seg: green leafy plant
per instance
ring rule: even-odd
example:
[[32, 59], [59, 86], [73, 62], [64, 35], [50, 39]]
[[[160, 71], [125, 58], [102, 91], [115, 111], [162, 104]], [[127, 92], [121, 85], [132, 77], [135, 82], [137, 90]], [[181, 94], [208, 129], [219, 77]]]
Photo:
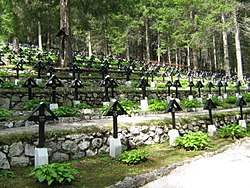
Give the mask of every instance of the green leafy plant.
[[224, 98], [224, 102], [227, 103], [232, 104], [236, 104], [237, 100], [237, 97], [235, 96], [230, 96], [226, 98]]
[[38, 181], [42, 183], [46, 183], [49, 185], [58, 185], [56, 184], [62, 185], [68, 183], [70, 183], [74, 178], [74, 173], [75, 175], [78, 171], [75, 169], [69, 166], [69, 164], [61, 163], [54, 163], [50, 164], [44, 165], [34, 168], [29, 175], [29, 176], [33, 176], [37, 178]]
[[168, 102], [169, 101], [160, 101], [156, 99], [150, 99], [149, 102], [149, 107], [150, 111], [164, 111], [166, 109]]
[[136, 164], [137, 164], [146, 160], [149, 155], [149, 153], [148, 149], [134, 149], [130, 151], [126, 151], [124, 152], [119, 156], [118, 160], [124, 163], [129, 165]]
[[207, 148], [211, 146], [209, 145], [210, 139], [209, 139], [207, 134], [206, 133], [198, 132], [187, 132], [189, 133], [181, 137], [178, 137], [175, 141], [176, 146], [180, 148], [184, 148], [186, 150], [193, 150], [195, 151], [207, 149]]
[[4, 109], [0, 109], [0, 121], [5, 121], [9, 118], [10, 118], [13, 113], [11, 110]]
[[191, 100], [187, 99], [183, 99], [182, 101], [181, 99], [180, 105], [184, 108], [195, 108], [202, 107], [202, 103], [196, 99]]
[[0, 86], [2, 88], [14, 88], [15, 87], [15, 83], [13, 82], [3, 82], [5, 83], [1, 83]]
[[166, 84], [164, 83], [156, 83], [156, 88], [166, 88]]
[[139, 83], [139, 82], [134, 81], [132, 82], [131, 83], [131, 87], [136, 88], [137, 88], [137, 87]]
[[54, 112], [56, 116], [61, 117], [66, 117], [75, 116], [79, 114], [80, 114], [79, 110], [76, 108], [69, 106], [61, 106], [57, 109], [53, 110], [53, 112]]
[[242, 95], [244, 99], [246, 102], [250, 102], [250, 94], [249, 93], [245, 93]]
[[81, 104], [77, 104], [74, 106], [75, 108], [80, 110], [81, 109], [86, 109], [91, 108], [91, 106], [85, 103], [79, 103]]
[[138, 105], [139, 104], [135, 102], [127, 99], [126, 99], [119, 101], [119, 102], [125, 111], [128, 113], [133, 110], [135, 110], [139, 108]]
[[27, 100], [23, 102], [23, 105], [25, 109], [29, 110], [33, 110], [34, 108], [40, 104], [40, 102], [43, 102], [40, 100], [33, 99], [31, 100]]
[[211, 99], [216, 106], [222, 106], [223, 105], [223, 101], [217, 97], [212, 97]]
[[221, 137], [222, 138], [229, 138], [236, 139], [234, 138], [238, 139], [243, 137], [246, 136], [247, 131], [242, 126], [234, 124], [229, 124], [231, 125], [226, 125], [222, 127], [219, 130], [218, 128], [217, 136]]
[[12, 171], [8, 170], [0, 170], [0, 177], [6, 177], [11, 178], [15, 177], [14, 173]]
[[0, 77], [7, 77], [8, 75], [8, 73], [4, 71], [0, 71]]

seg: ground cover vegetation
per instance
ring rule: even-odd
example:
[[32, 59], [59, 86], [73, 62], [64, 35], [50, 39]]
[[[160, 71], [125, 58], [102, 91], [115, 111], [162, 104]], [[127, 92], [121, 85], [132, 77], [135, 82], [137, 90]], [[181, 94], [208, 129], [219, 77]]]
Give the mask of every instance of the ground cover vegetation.
[[[126, 177], [132, 177], [140, 174], [144, 174], [161, 167], [170, 165], [174, 163], [189, 159], [208, 151], [214, 151], [235, 141], [231, 139], [212, 139], [210, 143], [210, 147], [205, 150], [191, 151], [187, 151], [183, 149], [179, 149], [176, 147], [172, 147], [167, 143], [159, 144], [143, 147], [138, 150], [135, 150], [128, 154], [127, 151], [123, 160], [130, 162], [127, 164], [116, 159], [111, 158], [107, 155], [102, 155], [91, 157], [87, 157], [77, 160], [70, 161], [67, 163], [72, 169], [76, 169], [78, 172], [72, 176], [74, 176], [74, 180], [69, 184], [63, 184], [63, 187], [94, 187], [103, 187], [114, 184], [117, 182], [122, 180]], [[29, 177], [30, 173], [35, 172], [34, 167], [14, 167], [10, 171], [0, 170], [0, 174], [1, 184], [7, 188], [16, 185], [23, 187], [48, 187], [47, 182], [42, 184], [35, 178], [33, 176]], [[51, 167], [45, 167], [44, 174], [49, 168], [51, 170], [47, 178], [57, 178], [56, 168], [55, 169], [52, 164]], [[135, 165], [133, 163], [146, 155], [147, 160], [143, 160]], [[39, 176], [42, 180], [45, 176]], [[55, 172], [56, 174], [52, 175], [49, 175], [50, 174]], [[61, 166], [66, 166], [63, 162]], [[66, 178], [66, 174], [64, 178]]]

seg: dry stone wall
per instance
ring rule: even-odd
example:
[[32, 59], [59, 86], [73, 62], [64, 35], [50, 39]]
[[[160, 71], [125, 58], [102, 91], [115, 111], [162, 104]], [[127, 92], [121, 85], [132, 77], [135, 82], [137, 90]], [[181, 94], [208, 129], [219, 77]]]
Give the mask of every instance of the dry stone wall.
[[[50, 163], [55, 162], [63, 162], [72, 159], [78, 159], [87, 156], [92, 156], [109, 152], [109, 140], [112, 136], [112, 131], [100, 130], [98, 131], [89, 133], [60, 136], [46, 139], [45, 146], [48, 150]], [[171, 128], [171, 125], [149, 125], [151, 126], [145, 125], [136, 126], [136, 125], [125, 127], [118, 130], [118, 136], [121, 140], [122, 144], [124, 150], [135, 148], [142, 145], [146, 145], [165, 142], [169, 139], [168, 133]], [[38, 139], [34, 137], [33, 141], [21, 141], [15, 142], [9, 145], [5, 144], [0, 144], [0, 169], [8, 169], [13, 166], [23, 166], [34, 165], [34, 154], [35, 148], [38, 144]], [[205, 131], [209, 121], [205, 120], [198, 120], [200, 121], [181, 123], [177, 123], [176, 127], [182, 135], [190, 131]], [[238, 117], [232, 116], [223, 116], [214, 118], [215, 124], [219, 127], [229, 123], [237, 123]], [[245, 118], [249, 123], [250, 116], [245, 114]]]

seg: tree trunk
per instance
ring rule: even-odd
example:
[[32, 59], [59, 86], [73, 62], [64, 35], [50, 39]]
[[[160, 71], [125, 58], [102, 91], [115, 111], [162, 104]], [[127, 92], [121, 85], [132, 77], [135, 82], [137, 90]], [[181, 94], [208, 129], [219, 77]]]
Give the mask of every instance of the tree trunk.
[[160, 49], [161, 51], [160, 44], [160, 35], [158, 31], [157, 33], [157, 61], [160, 62], [161, 62], [161, 52]]
[[191, 64], [190, 53], [190, 47], [188, 47], [187, 50], [187, 59], [188, 71], [192, 70]]
[[62, 37], [60, 37], [60, 51], [59, 64], [61, 67], [65, 67], [69, 64], [72, 63], [72, 51], [71, 40], [70, 21], [70, 0], [60, 0], [60, 28], [64, 30], [66, 35]]
[[214, 38], [212, 38], [213, 42], [213, 54], [214, 66], [215, 70], [218, 70], [217, 55], [216, 42], [215, 35], [214, 32], [212, 37]]
[[168, 48], [168, 63], [171, 64], [171, 51], [169, 47]]
[[[225, 29], [225, 27], [222, 32], [223, 42], [224, 58], [224, 62], [225, 72], [227, 76], [231, 77], [230, 69], [229, 58], [228, 46], [227, 33]], [[225, 19], [225, 15], [223, 12], [221, 16], [223, 25], [226, 23]]]
[[194, 48], [193, 51], [193, 70], [196, 71], [198, 70], [198, 56], [197, 58], [198, 55], [196, 50]]
[[240, 30], [239, 25], [237, 19], [237, 10], [235, 7], [234, 12], [234, 18], [235, 34], [235, 43], [236, 51], [237, 67], [237, 73], [238, 81], [239, 79], [242, 83], [244, 81], [243, 78], [243, 72], [242, 57], [241, 52], [240, 35]]
[[42, 39], [41, 28], [41, 24], [39, 20], [38, 22], [38, 46], [39, 50], [42, 50]]
[[176, 68], [179, 68], [178, 59], [179, 61], [178, 56], [178, 48], [176, 48], [175, 59]]
[[146, 44], [146, 58], [147, 62], [150, 62], [150, 50], [149, 35], [149, 31], [148, 18], [145, 18], [145, 38], [146, 42], [145, 40]]
[[90, 58], [92, 55], [92, 48], [91, 37], [91, 33], [92, 32], [88, 31], [88, 38], [87, 36], [88, 44], [88, 54]]

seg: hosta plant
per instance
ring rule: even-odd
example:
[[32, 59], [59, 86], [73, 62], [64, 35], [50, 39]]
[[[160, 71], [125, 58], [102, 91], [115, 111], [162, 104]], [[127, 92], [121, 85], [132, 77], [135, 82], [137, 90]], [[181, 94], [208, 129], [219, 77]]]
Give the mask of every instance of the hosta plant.
[[239, 125], [233, 124], [229, 124], [231, 125], [226, 125], [222, 127], [219, 129], [218, 130], [217, 135], [222, 138], [230, 138], [234, 139], [237, 138], [235, 139], [241, 138], [247, 135], [245, 134], [247, 133], [246, 129]]
[[136, 164], [137, 164], [143, 161], [147, 160], [147, 158], [149, 155], [149, 153], [147, 149], [134, 149], [130, 151], [126, 151], [121, 154], [118, 159], [120, 161], [129, 165]]
[[69, 106], [62, 106], [57, 109], [56, 109], [52, 111], [54, 112], [56, 116], [61, 117], [66, 117], [75, 116], [79, 114], [80, 114], [79, 110], [76, 108]]
[[199, 101], [196, 99], [191, 100], [187, 99], [183, 99], [182, 101], [181, 99], [180, 105], [184, 108], [195, 108], [202, 107], [203, 104]]
[[178, 137], [175, 141], [175, 143], [176, 147], [183, 148], [186, 150], [193, 150], [195, 151], [207, 149], [207, 148], [211, 146], [209, 145], [210, 139], [209, 139], [207, 134], [202, 132], [187, 132], [189, 133], [181, 137]]
[[61, 185], [69, 183], [74, 179], [74, 175], [78, 172], [75, 168], [70, 167], [69, 164], [63, 163], [54, 163], [50, 164], [44, 165], [34, 168], [29, 175], [30, 176], [34, 176], [38, 181], [42, 183], [46, 183], [49, 185]]
[[156, 99], [153, 99], [149, 100], [149, 107], [150, 111], [164, 111], [166, 108], [168, 104], [168, 101], [161, 101]]

